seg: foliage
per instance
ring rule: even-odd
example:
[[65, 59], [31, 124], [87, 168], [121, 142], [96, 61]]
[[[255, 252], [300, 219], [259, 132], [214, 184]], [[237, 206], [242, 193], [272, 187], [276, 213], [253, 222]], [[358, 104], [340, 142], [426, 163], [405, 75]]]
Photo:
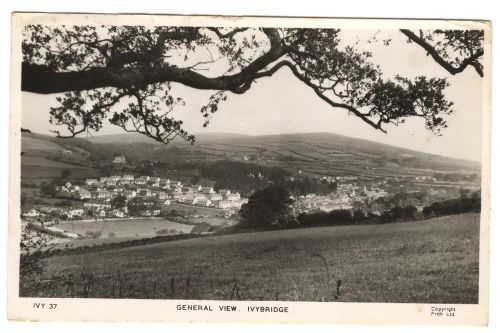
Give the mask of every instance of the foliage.
[[484, 75], [483, 70], [483, 66], [480, 60], [484, 53], [483, 45], [484, 41], [484, 31], [480, 30], [444, 30], [440, 29], [432, 30], [420, 30], [416, 33], [410, 30], [404, 29], [400, 31], [407, 36], [409, 43], [415, 43], [420, 46], [440, 65], [450, 73], [454, 75], [460, 73], [470, 66], [482, 77]]
[[138, 196], [129, 200], [127, 204], [128, 212], [130, 215], [134, 215], [136, 216], [141, 215], [143, 211], [147, 210], [158, 209], [160, 207], [158, 202], [151, 199], [149, 200], [143, 197], [139, 196]]
[[291, 220], [290, 211], [290, 206], [293, 202], [290, 198], [289, 192], [283, 187], [273, 185], [254, 192], [250, 197], [248, 203], [244, 204], [239, 212], [242, 219], [241, 226], [251, 228], [262, 228], [276, 226], [281, 226], [289, 224]]
[[[165, 144], [179, 137], [194, 143], [195, 137], [184, 130], [182, 121], [174, 118], [173, 110], [186, 101], [174, 91], [173, 84], [180, 84], [190, 88], [215, 91], [200, 110], [206, 127], [212, 115], [227, 98], [229, 93], [242, 94], [249, 90], [258, 79], [271, 76], [283, 68], [288, 68], [296, 78], [313, 90], [318, 97], [334, 108], [342, 109], [377, 130], [384, 131], [387, 124], [399, 125], [409, 117], [423, 118], [426, 128], [438, 134], [447, 126], [443, 116], [451, 113], [453, 103], [445, 99], [444, 90], [449, 85], [445, 79], [420, 76], [412, 79], [398, 76], [384, 79], [382, 69], [370, 61], [373, 54], [359, 49], [357, 45], [345, 45], [340, 29], [254, 28], [108, 26], [59, 26], [27, 25], [22, 44], [23, 55], [22, 90], [37, 93], [62, 93], [50, 111], [52, 124], [66, 127], [67, 133], [53, 130], [58, 136], [67, 137], [101, 130], [104, 119], [128, 132], [138, 132]], [[437, 54], [436, 61], [443, 66], [447, 64], [459, 71], [471, 64], [480, 73], [484, 34], [480, 31], [458, 30], [438, 30], [422, 32], [417, 36], [413, 32], [402, 30], [409, 38], [432, 54]], [[216, 71], [215, 67], [224, 69], [222, 74]]]
[[301, 213], [297, 218], [298, 222], [301, 227], [320, 226], [350, 225], [354, 223], [353, 219], [349, 210], [333, 210], [329, 212], [318, 212], [307, 214]]
[[481, 212], [481, 199], [480, 195], [476, 194], [469, 197], [462, 197], [455, 199], [432, 203], [431, 205], [424, 207], [423, 212], [425, 216], [440, 216], [447, 215], [460, 214], [470, 212]]
[[112, 208], [122, 208], [126, 206], [126, 204], [127, 198], [123, 195], [118, 195], [112, 199], [110, 203]]
[[43, 181], [40, 185], [40, 189], [41, 193], [47, 196], [49, 196], [56, 197], [60, 195], [59, 191], [57, 191], [56, 187], [59, 186], [63, 185], [64, 181], [60, 179], [53, 179], [48, 183]]
[[402, 220], [406, 221], [411, 220], [415, 220], [417, 215], [417, 209], [414, 205], [409, 205], [403, 207], [397, 206], [390, 209], [384, 212], [383, 213], [378, 220], [382, 223], [398, 221]]
[[436, 173], [434, 176], [435, 179], [439, 181], [458, 182], [468, 181], [469, 182], [475, 182], [480, 181], [480, 176], [477, 174], [473, 174], [453, 173]]
[[305, 195], [313, 193], [319, 195], [326, 195], [337, 191], [337, 182], [331, 182], [323, 181], [307, 177], [298, 178], [298, 177], [293, 180], [288, 180], [281, 183], [280, 184], [288, 189], [292, 194], [297, 195]]
[[20, 276], [24, 279], [29, 279], [34, 278], [43, 272], [44, 266], [42, 261], [51, 255], [52, 247], [50, 243], [53, 237], [39, 230], [33, 229], [29, 223], [25, 228], [23, 228], [21, 233], [20, 250], [21, 251], [20, 258]]
[[242, 191], [244, 194], [252, 192], [255, 189], [267, 187], [270, 183], [275, 183], [282, 182], [290, 173], [283, 169], [276, 167], [266, 167], [251, 163], [247, 163], [225, 160], [221, 160], [208, 165], [200, 167], [201, 176], [216, 181], [215, 188], [217, 190], [222, 188], [226, 189]]

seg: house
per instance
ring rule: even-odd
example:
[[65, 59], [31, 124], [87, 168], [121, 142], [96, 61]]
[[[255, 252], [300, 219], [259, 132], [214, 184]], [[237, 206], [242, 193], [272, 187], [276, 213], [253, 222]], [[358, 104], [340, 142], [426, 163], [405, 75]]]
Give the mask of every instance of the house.
[[166, 180], [161, 180], [159, 184], [159, 187], [165, 189], [170, 189], [170, 180], [168, 179]]
[[218, 207], [222, 209], [230, 209], [232, 206], [232, 202], [224, 200], [218, 203]]
[[241, 201], [230, 201], [232, 205], [232, 208], [241, 209], [241, 207], [243, 204], [243, 202]]
[[194, 193], [195, 191], [192, 187], [188, 186], [183, 186], [182, 188], [182, 192], [185, 193]]
[[106, 217], [106, 211], [104, 210], [100, 210], [97, 212], [97, 216], [102, 217]]
[[231, 193], [226, 196], [226, 197], [228, 201], [239, 201], [240, 199], [240, 194], [238, 193]]
[[204, 206], [208, 207], [211, 206], [211, 200], [207, 198], [201, 198], [199, 199], [198, 199], [196, 204], [200, 206]]
[[172, 180], [171, 182], [171, 186], [174, 186], [176, 188], [181, 188], [182, 186], [182, 185], [181, 181], [176, 180]]
[[85, 189], [81, 188], [77, 191], [76, 195], [80, 200], [84, 200], [91, 199], [92, 197], [91, 192]]
[[210, 200], [213, 202], [215, 201], [219, 201], [223, 200], [223, 198], [221, 194], [216, 193], [212, 193], [210, 196]]
[[225, 197], [226, 197], [231, 194], [231, 191], [227, 189], [221, 189], [217, 192], [220, 194]]
[[108, 178], [107, 182], [106, 183], [107, 186], [116, 186], [118, 182], [114, 179]]
[[136, 191], [132, 190], [125, 190], [124, 189], [123, 194], [127, 199], [130, 199], [136, 197], [137, 194]]
[[134, 180], [134, 176], [132, 175], [126, 174], [128, 175], [123, 175], [122, 178], [122, 180], [129, 182], [133, 182]]
[[99, 181], [96, 179], [86, 179], [85, 181], [85, 185], [90, 186], [95, 186], [99, 184]]
[[110, 209], [111, 207], [111, 205], [109, 203], [100, 201], [102, 202], [85, 202], [83, 206], [88, 209], [99, 209], [97, 210], [106, 209]]
[[146, 188], [142, 189], [141, 189], [139, 194], [140, 196], [151, 197], [152, 195], [152, 191], [150, 189]]
[[48, 207], [42, 207], [39, 209], [40, 213], [45, 214], [50, 214], [52, 212], [56, 212], [60, 211], [60, 208], [50, 207], [46, 206]]
[[112, 212], [112, 214], [114, 217], [123, 218], [125, 216], [123, 211], [118, 209], [114, 209]]
[[173, 199], [177, 201], [182, 201], [182, 200], [184, 196], [183, 194], [176, 192], [178, 193], [174, 193], [173, 195]]
[[[195, 197], [193, 193], [187, 193], [189, 194], [185, 194], [181, 195], [179, 199], [177, 199], [181, 202], [190, 202], [192, 203], [195, 198]], [[174, 196], [175, 198], [175, 195]]]
[[98, 191], [97, 196], [98, 199], [110, 199], [112, 195], [111, 194], [108, 190], [104, 189], [100, 191]]
[[202, 201], [207, 200], [205, 196], [203, 195], [195, 195], [189, 200], [185, 200], [190, 204], [194, 205], [198, 205], [200, 201]]
[[30, 209], [30, 210], [22, 214], [22, 216], [27, 217], [39, 217], [40, 213], [38, 210], [34, 209]]
[[142, 210], [140, 213], [141, 216], [145, 216], [148, 217], [152, 216], [152, 212], [149, 210]]
[[198, 191], [201, 192], [205, 194], [213, 194], [214, 192], [214, 191], [213, 187], [205, 186], [201, 187], [201, 190]]
[[84, 210], [80, 208], [74, 208], [76, 209], [72, 209], [68, 210], [67, 214], [69, 217], [73, 217], [77, 216], [80, 217], [84, 214]]
[[135, 184], [138, 185], [146, 185], [147, 182], [147, 178], [143, 176], [139, 177], [135, 179]]
[[165, 192], [158, 192], [157, 194], [157, 198], [160, 200], [164, 200], [169, 198], [169, 195]]
[[113, 160], [112, 163], [115, 164], [120, 164], [124, 165], [126, 163], [126, 159], [124, 155], [118, 155], [120, 156], [116, 156]]

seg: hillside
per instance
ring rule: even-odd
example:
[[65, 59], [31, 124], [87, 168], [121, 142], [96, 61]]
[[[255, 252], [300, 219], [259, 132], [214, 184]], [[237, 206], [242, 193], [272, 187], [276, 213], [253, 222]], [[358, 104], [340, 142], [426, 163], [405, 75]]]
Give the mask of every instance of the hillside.
[[[23, 170], [30, 171], [22, 174], [27, 177], [38, 169], [50, 174], [50, 168], [57, 169], [54, 173], [60, 173], [62, 168], [78, 169], [79, 175], [91, 174], [93, 169], [89, 161], [91, 157], [95, 160], [110, 159], [117, 154], [124, 154], [131, 163], [147, 160], [197, 165], [211, 163], [218, 160], [228, 160], [252, 163], [269, 167], [278, 167], [288, 170], [293, 175], [322, 176], [353, 175], [368, 179], [376, 177], [398, 177], [403, 178], [434, 174], [440, 172], [470, 173], [480, 174], [480, 163], [456, 159], [414, 151], [392, 146], [330, 133], [316, 133], [251, 136], [222, 133], [212, 133], [199, 135], [194, 145], [179, 140], [167, 145], [157, 143], [140, 134], [125, 134], [98, 136], [89, 139], [59, 139], [52, 136], [23, 132], [22, 149], [24, 153], [22, 161]], [[70, 151], [70, 156], [60, 156], [64, 150]]]
[[71, 170], [71, 173], [74, 178], [83, 178], [95, 176], [96, 172], [89, 160], [91, 154], [89, 150], [84, 148], [90, 143], [83, 139], [59, 139], [51, 136], [33, 133], [22, 133], [21, 148], [22, 155], [21, 160], [21, 175], [23, 180], [28, 182], [37, 184], [61, 176], [63, 170]]
[[[39, 285], [27, 280], [20, 292], [23, 297], [70, 297], [174, 299], [314, 301], [372, 302], [451, 303], [473, 304], [478, 302], [479, 214], [465, 214], [438, 218], [424, 221], [376, 225], [307, 228], [206, 237], [114, 249], [110, 250], [57, 255], [44, 261], [47, 269]], [[340, 294], [335, 297], [337, 279], [342, 281]]]
[[207, 162], [223, 159], [251, 162], [268, 166], [276, 166], [289, 170], [293, 174], [314, 175], [356, 175], [370, 178], [380, 176], [411, 177], [442, 172], [480, 173], [480, 163], [423, 153], [407, 149], [330, 133], [312, 133], [257, 136], [247, 136], [235, 134], [216, 133], [198, 135], [195, 144], [191, 145], [181, 140], [166, 145], [144, 140], [144, 136], [125, 134], [95, 137], [91, 141], [101, 144], [105, 143], [114, 149], [119, 150], [133, 158], [166, 161], [180, 160], [184, 161]]

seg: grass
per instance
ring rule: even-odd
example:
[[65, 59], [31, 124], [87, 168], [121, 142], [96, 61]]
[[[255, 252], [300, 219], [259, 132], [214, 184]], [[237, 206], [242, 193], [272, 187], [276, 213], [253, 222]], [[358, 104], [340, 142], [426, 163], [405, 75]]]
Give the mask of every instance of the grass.
[[157, 235], [157, 231], [162, 229], [175, 230], [178, 232], [189, 233], [193, 227], [190, 225], [181, 224], [164, 219], [151, 219], [146, 218], [142, 219], [99, 220], [94, 222], [82, 222], [76, 221], [60, 223], [54, 226], [65, 231], [84, 235], [87, 232], [98, 232], [102, 235], [98, 238], [112, 238], [115, 240], [118, 238], [134, 238], [153, 237]]
[[394, 224], [312, 228], [205, 237], [81, 254], [62, 254], [46, 259], [46, 271], [37, 283], [26, 279], [21, 285], [21, 296], [46, 297], [152, 298], [172, 299], [210, 299], [367, 302], [478, 303], [479, 214], [467, 214], [439, 218], [423, 221]]

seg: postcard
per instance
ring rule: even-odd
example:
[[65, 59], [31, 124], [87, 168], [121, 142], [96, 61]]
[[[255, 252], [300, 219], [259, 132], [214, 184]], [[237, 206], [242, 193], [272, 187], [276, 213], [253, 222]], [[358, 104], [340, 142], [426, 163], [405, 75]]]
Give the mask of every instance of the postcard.
[[270, 322], [289, 323], [488, 325], [491, 75], [491, 25], [489, 21], [260, 17], [188, 16], [150, 14], [18, 13], [12, 14], [8, 303], [9, 320], [28, 321]]

